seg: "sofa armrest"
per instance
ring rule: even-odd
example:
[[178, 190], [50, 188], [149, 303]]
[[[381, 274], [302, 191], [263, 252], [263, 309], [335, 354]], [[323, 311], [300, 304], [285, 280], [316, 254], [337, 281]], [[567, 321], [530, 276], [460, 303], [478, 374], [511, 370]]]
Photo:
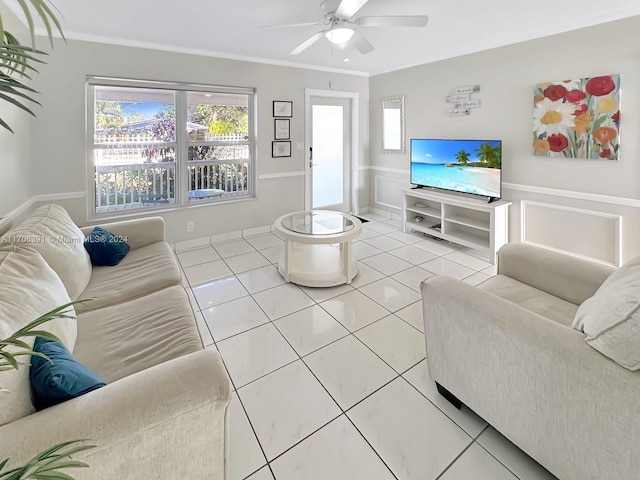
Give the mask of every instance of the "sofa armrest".
[[80, 228], [84, 235], [88, 236], [92, 231], [95, 226], [99, 226], [107, 230], [117, 236], [124, 238], [132, 249], [139, 248], [165, 239], [165, 226], [164, 219], [159, 216], [150, 217], [88, 226]]
[[577, 257], [543, 248], [517, 243], [510, 243], [501, 248], [498, 254], [498, 273], [509, 277], [574, 304], [579, 305], [592, 296], [608, 276], [613, 272], [616, 268]]
[[584, 334], [536, 314], [492, 294], [449, 277], [436, 276], [422, 283], [423, 308], [428, 363], [431, 377], [559, 478], [566, 480], [612, 480], [636, 477], [640, 467], [640, 403], [636, 400], [640, 395], [640, 372], [628, 371], [590, 347], [584, 340]]
[[70, 439], [89, 438], [97, 448], [78, 454], [76, 458], [89, 464], [90, 468], [77, 471], [77, 479], [113, 479], [118, 478], [137, 479], [160, 478], [223, 479], [226, 465], [226, 439], [227, 407], [230, 400], [230, 382], [218, 353], [210, 349], [205, 349], [150, 368], [77, 398], [36, 413], [0, 427], [0, 453], [2, 458], [11, 457], [11, 464], [16, 465], [50, 446]]

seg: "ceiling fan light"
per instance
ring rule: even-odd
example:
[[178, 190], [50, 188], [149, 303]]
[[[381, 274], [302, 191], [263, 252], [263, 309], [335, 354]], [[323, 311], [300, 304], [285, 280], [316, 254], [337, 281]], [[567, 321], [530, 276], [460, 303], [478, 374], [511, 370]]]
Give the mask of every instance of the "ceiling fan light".
[[350, 40], [354, 33], [354, 30], [348, 27], [336, 27], [329, 30], [325, 33], [326, 38], [331, 42], [335, 44], [343, 44]]

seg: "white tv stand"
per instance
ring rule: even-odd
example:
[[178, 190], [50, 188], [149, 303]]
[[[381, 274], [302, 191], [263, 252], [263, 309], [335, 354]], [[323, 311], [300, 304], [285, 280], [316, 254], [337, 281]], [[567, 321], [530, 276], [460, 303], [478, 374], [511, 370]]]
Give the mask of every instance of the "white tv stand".
[[417, 231], [461, 245], [478, 250], [486, 254], [490, 263], [495, 264], [497, 251], [508, 242], [508, 209], [512, 202], [501, 200], [490, 203], [484, 200], [444, 193], [426, 189], [403, 189], [403, 231]]

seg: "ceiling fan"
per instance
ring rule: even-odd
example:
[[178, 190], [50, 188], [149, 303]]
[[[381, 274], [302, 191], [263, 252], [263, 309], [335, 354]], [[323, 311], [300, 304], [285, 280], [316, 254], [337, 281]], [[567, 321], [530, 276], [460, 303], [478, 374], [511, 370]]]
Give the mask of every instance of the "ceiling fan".
[[425, 15], [368, 16], [354, 18], [354, 15], [370, 0], [326, 0], [322, 2], [321, 7], [325, 12], [324, 21], [320, 22], [301, 23], [269, 26], [263, 28], [284, 28], [308, 26], [324, 26], [325, 28], [310, 37], [290, 51], [290, 55], [296, 55], [301, 53], [319, 40], [324, 36], [333, 44], [339, 47], [353, 46], [362, 54], [370, 53], [375, 48], [362, 33], [357, 30], [352, 26], [367, 27], [425, 27], [429, 18]]

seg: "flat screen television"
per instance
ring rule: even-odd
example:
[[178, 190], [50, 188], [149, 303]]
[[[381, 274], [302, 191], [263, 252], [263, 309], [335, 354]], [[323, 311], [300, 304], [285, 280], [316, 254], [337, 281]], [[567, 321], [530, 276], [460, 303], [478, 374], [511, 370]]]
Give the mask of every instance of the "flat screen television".
[[415, 139], [410, 140], [410, 183], [420, 187], [430, 187], [452, 191], [489, 197], [490, 201], [501, 198], [501, 168], [502, 142], [498, 140]]

